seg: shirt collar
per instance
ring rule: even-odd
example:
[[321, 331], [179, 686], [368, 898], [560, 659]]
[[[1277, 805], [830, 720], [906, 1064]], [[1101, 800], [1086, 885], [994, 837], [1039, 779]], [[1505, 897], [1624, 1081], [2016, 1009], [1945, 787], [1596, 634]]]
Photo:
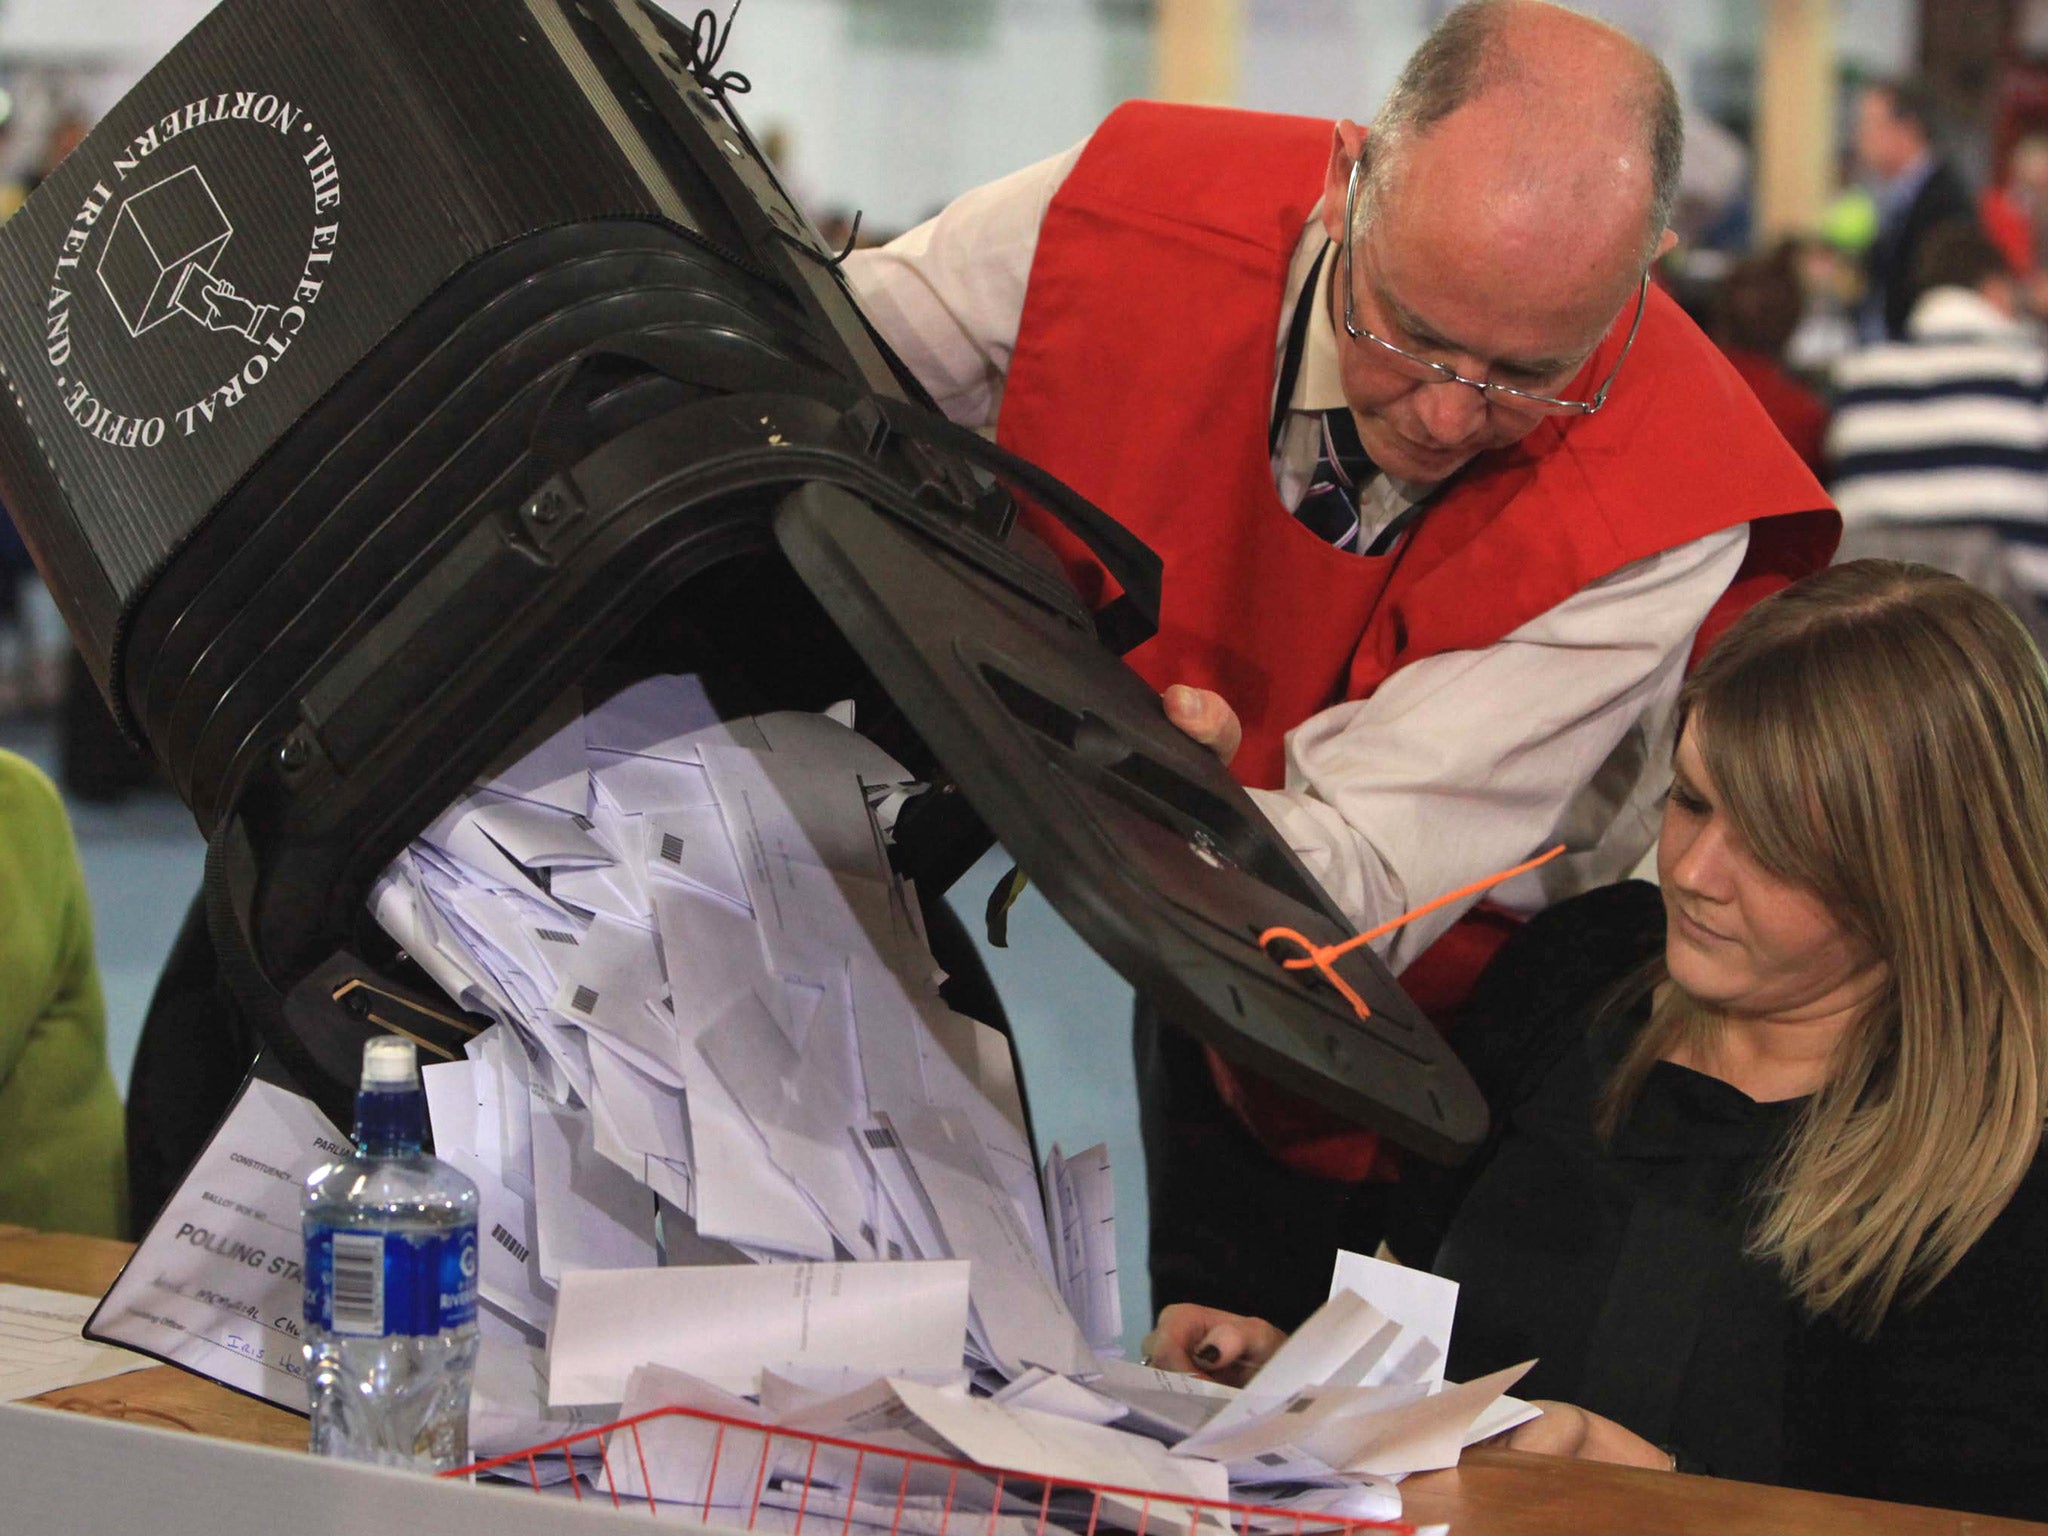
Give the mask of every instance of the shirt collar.
[[[1301, 365], [1288, 408], [1300, 411], [1325, 411], [1345, 404], [1336, 334], [1336, 322], [1330, 300], [1341, 264], [1341, 250], [1331, 243], [1318, 280], [1319, 289], [1307, 327]], [[1289, 299], [1299, 294], [1318, 255], [1329, 242], [1322, 223], [1320, 203], [1307, 221], [1290, 270]]]
[[1913, 162], [1895, 176], [1880, 184], [1875, 193], [1875, 199], [1882, 217], [1888, 219], [1904, 214], [1934, 172], [1936, 161], [1931, 151], [1924, 151]]

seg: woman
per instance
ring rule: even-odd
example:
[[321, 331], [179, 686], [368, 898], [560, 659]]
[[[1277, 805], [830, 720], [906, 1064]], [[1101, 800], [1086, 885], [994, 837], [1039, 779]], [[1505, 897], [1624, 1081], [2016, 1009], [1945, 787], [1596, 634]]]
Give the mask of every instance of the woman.
[[[1658, 855], [1660, 888], [1632, 882], [1561, 904], [1527, 926], [1484, 977], [1456, 1037], [1495, 1114], [1491, 1141], [1467, 1169], [1410, 1179], [1411, 1219], [1392, 1244], [1462, 1284], [1450, 1369], [1460, 1379], [1536, 1356], [1522, 1390], [1554, 1401], [1507, 1442], [1522, 1448], [1954, 1507], [2048, 1517], [2048, 1171], [2037, 1153], [2048, 1100], [2048, 675], [2010, 611], [1959, 580], [1922, 567], [1869, 561], [1828, 569], [1759, 606], [1730, 629], [1688, 683]], [[1155, 1363], [1241, 1381], [1280, 1341], [1269, 1325], [1195, 1307], [1168, 1308], [1150, 1344]]]
[[0, 1223], [113, 1237], [126, 1235], [122, 1107], [108, 1063], [101, 989], [93, 953], [92, 924], [84, 879], [63, 805], [50, 781], [27, 760], [0, 750]]

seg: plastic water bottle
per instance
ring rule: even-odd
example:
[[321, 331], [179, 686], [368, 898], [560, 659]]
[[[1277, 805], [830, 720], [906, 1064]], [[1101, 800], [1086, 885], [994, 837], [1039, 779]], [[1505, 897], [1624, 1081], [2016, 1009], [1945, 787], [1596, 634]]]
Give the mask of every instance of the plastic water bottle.
[[468, 1405], [476, 1356], [477, 1188], [470, 1179], [421, 1151], [426, 1110], [412, 1041], [385, 1035], [366, 1042], [356, 1109], [355, 1153], [317, 1169], [308, 1177], [303, 1204], [306, 1348], [312, 1451], [349, 1460], [445, 1472], [468, 1463]]

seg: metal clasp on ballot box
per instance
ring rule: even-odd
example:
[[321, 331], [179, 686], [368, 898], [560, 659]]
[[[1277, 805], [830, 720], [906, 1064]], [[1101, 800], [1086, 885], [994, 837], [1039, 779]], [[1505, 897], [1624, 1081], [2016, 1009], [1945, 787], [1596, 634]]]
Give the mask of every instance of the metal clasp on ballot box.
[[1321, 1511], [1223, 1501], [998, 1468], [682, 1407], [664, 1407], [443, 1473], [453, 1480], [489, 1474], [528, 1481], [536, 1492], [552, 1491], [541, 1464], [560, 1456], [572, 1498], [583, 1501], [585, 1479], [617, 1509], [643, 1503], [650, 1514], [732, 1529], [765, 1530], [784, 1536], [1021, 1536], [1093, 1536], [1113, 1530], [1138, 1536], [1351, 1536], [1368, 1531], [1416, 1536], [1413, 1524]]

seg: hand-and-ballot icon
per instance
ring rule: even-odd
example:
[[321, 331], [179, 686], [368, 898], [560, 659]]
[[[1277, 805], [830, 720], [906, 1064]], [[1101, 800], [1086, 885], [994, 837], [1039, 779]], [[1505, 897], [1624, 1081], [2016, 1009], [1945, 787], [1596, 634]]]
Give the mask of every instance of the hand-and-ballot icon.
[[199, 167], [191, 165], [128, 196], [115, 210], [113, 228], [97, 268], [99, 280], [134, 338], [182, 313], [211, 331], [233, 332], [257, 343], [277, 305], [255, 303], [239, 293], [218, 268], [235, 231]]

